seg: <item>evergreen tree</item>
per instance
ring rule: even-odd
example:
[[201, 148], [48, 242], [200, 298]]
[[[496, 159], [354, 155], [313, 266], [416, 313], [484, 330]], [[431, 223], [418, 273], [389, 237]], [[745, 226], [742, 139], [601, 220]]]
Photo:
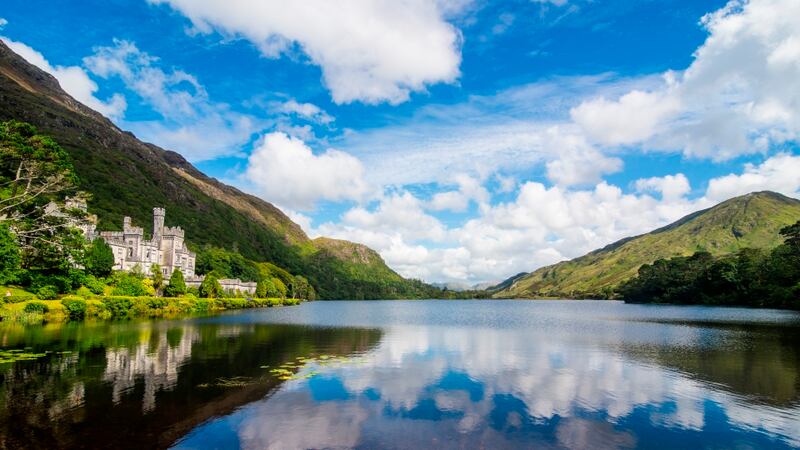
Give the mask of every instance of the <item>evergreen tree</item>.
[[172, 273], [170, 277], [169, 282], [165, 290], [165, 294], [169, 297], [178, 297], [187, 293], [187, 289], [182, 272], [178, 269], [175, 269]]
[[156, 296], [159, 296], [161, 292], [163, 287], [164, 279], [161, 267], [159, 264], [152, 264], [150, 270], [152, 283], [155, 290]]
[[111, 247], [102, 239], [97, 238], [91, 243], [86, 253], [86, 269], [88, 273], [97, 277], [105, 277], [111, 274], [114, 264], [114, 256]]

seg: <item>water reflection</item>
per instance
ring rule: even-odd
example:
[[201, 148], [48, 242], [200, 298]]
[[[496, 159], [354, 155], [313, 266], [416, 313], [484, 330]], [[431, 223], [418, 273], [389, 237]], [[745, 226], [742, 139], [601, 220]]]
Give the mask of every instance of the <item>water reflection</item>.
[[[785, 312], [702, 308], [652, 308], [605, 302], [437, 302], [317, 303], [297, 307], [254, 311], [193, 320], [71, 324], [28, 327], [0, 324], [2, 349], [31, 347], [27, 351], [48, 354], [36, 360], [0, 365], [0, 447], [21, 448], [107, 447], [112, 448], [375, 448], [693, 448], [706, 447], [787, 448], [800, 445], [800, 315]], [[297, 375], [284, 379], [271, 371], [288, 362]]]
[[195, 430], [177, 445], [181, 448], [203, 448], [205, 442], [236, 442], [243, 448], [328, 448], [332, 447], [453, 448], [513, 448], [532, 446], [547, 448], [645, 448], [662, 447], [697, 448], [711, 445], [719, 447], [786, 448], [800, 445], [800, 407], [798, 403], [798, 352], [790, 336], [796, 336], [797, 327], [756, 328], [754, 332], [723, 326], [699, 328], [696, 324], [665, 324], [633, 317], [607, 319], [589, 318], [573, 320], [603, 322], [585, 326], [591, 333], [574, 333], [574, 327], [554, 325], [555, 317], [544, 314], [531, 320], [539, 327], [476, 328], [436, 324], [389, 326], [379, 345], [367, 354], [361, 364], [328, 369], [308, 380], [291, 381], [271, 396]]
[[0, 329], [0, 338], [7, 348], [31, 347], [35, 352], [48, 352], [39, 360], [0, 365], [0, 447], [7, 448], [165, 448], [203, 421], [235, 411], [238, 407], [262, 398], [280, 383], [261, 366], [279, 364], [298, 357], [321, 353], [346, 355], [366, 351], [380, 339], [380, 331], [372, 329], [310, 329], [302, 326], [254, 324], [236, 325], [205, 324], [198, 321], [163, 321], [159, 322], [125, 322], [109, 324], [73, 324], [23, 328], [5, 324]]

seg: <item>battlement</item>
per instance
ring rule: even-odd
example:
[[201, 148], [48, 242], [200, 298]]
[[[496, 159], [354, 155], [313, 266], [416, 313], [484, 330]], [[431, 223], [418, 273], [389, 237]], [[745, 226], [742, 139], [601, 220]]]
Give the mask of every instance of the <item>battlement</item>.
[[[121, 270], [131, 270], [138, 265], [145, 270], [149, 270], [153, 264], [159, 264], [164, 275], [168, 276], [175, 270], [181, 270], [186, 278], [193, 276], [196, 259], [196, 255], [187, 249], [184, 242], [185, 231], [180, 226], [170, 227], [164, 226], [165, 208], [155, 207], [153, 211], [153, 232], [150, 239], [145, 239], [143, 227], [134, 226], [131, 218], [126, 216], [123, 220], [123, 231], [101, 231], [98, 236], [110, 244], [123, 247], [123, 251], [115, 250], [115, 266]], [[241, 286], [248, 289], [252, 286]]]
[[185, 233], [183, 229], [181, 227], [177, 226], [175, 227], [163, 227], [162, 236], [165, 237], [178, 237], [183, 238]]
[[100, 237], [108, 242], [124, 242], [124, 233], [119, 231], [101, 231], [99, 234]]
[[144, 232], [142, 227], [130, 226], [126, 226], [128, 227], [124, 227], [123, 233], [126, 235], [136, 235], [143, 236]]

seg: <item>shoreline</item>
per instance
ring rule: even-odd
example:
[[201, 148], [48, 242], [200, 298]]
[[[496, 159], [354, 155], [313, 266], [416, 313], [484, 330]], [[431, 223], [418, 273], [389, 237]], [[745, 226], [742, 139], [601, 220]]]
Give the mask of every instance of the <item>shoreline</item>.
[[307, 300], [288, 298], [219, 298], [132, 296], [100, 296], [85, 298], [72, 295], [53, 300], [41, 300], [33, 297], [28, 300], [9, 302], [3, 301], [0, 305], [0, 322], [11, 322], [26, 325], [32, 325], [44, 323], [92, 320], [122, 320], [138, 318], [177, 318], [191, 315], [245, 309], [300, 305]]

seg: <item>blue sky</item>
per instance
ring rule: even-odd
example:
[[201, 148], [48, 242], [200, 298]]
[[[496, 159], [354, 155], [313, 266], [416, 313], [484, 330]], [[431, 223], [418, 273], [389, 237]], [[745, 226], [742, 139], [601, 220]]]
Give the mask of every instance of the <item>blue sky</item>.
[[578, 255], [628, 235], [645, 232], [730, 197], [766, 188], [797, 197], [800, 189], [800, 28], [792, 18], [800, 16], [800, 6], [794, 0], [711, 1], [531, 0], [487, 2], [482, 0], [294, 2], [244, 0], [36, 1], [6, 0], [0, 8], [0, 35], [17, 52], [56, 76], [69, 93], [143, 139], [183, 154], [205, 172], [278, 205], [313, 236], [326, 235], [366, 243], [402, 274], [431, 281], [470, 283], [492, 281]]

